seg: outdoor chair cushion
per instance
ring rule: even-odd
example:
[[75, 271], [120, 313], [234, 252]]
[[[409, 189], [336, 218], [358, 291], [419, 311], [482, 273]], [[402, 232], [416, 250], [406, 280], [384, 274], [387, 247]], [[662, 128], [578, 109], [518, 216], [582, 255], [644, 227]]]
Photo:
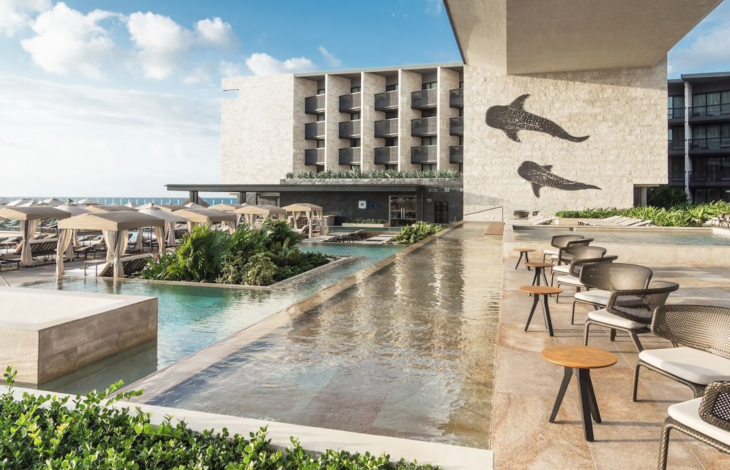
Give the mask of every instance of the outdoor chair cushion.
[[582, 283], [579, 278], [578, 278], [574, 276], [569, 275], [565, 276], [561, 276], [557, 277], [557, 282], [563, 284], [569, 284], [575, 286], [581, 287], [585, 287], [585, 284]]
[[709, 437], [730, 446], [730, 432], [721, 429], [705, 421], [700, 417], [699, 413], [702, 397], [691, 400], [675, 404], [668, 408], [668, 412], [669, 416], [680, 423], [693, 429]]
[[569, 265], [562, 265], [560, 266], [553, 266], [552, 269], [553, 272], [562, 273], [566, 273], [566, 275], [569, 271]]
[[587, 291], [579, 292], [574, 295], [574, 299], [582, 301], [602, 305], [607, 305], [610, 299], [612, 292], [605, 290], [596, 289]]
[[552, 255], [558, 255], [559, 251], [560, 250], [553, 248], [549, 248], [551, 249], [547, 249], [543, 250], [543, 253], [547, 255], [547, 254]]
[[663, 349], [645, 350], [640, 353], [639, 358], [649, 364], [678, 377], [697, 384], [706, 385], [716, 381], [730, 381], [730, 360], [707, 352], [685, 347]]
[[649, 326], [643, 323], [637, 322], [623, 318], [608, 312], [606, 309], [601, 309], [588, 314], [588, 319], [598, 322], [611, 325], [614, 325], [619, 328], [632, 329], [641, 329], [646, 328]]

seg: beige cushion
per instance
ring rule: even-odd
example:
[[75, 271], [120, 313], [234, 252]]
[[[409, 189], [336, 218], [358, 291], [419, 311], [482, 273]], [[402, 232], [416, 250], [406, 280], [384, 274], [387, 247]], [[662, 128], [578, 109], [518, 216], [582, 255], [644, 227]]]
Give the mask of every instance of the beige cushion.
[[576, 293], [574, 297], [577, 300], [583, 301], [600, 305], [607, 305], [610, 299], [612, 292], [604, 290], [596, 289]]
[[557, 282], [560, 284], [567, 284], [580, 287], [584, 287], [585, 285], [577, 277], [569, 275], [565, 276], [561, 276], [557, 277]]
[[725, 381], [730, 380], [730, 360], [710, 353], [686, 347], [646, 350], [640, 353], [639, 358], [645, 362], [678, 377], [694, 383], [706, 385], [716, 381]]
[[566, 275], [569, 271], [569, 265], [562, 265], [560, 266], [554, 266], [552, 267], [552, 271], [558, 273], [566, 273]]
[[602, 323], [615, 326], [619, 328], [630, 329], [643, 329], [649, 326], [646, 324], [632, 321], [608, 312], [604, 309], [603, 309], [588, 313], [589, 319]]
[[545, 254], [553, 255], [557, 255], [559, 252], [559, 250], [552, 248], [550, 249], [546, 249], [542, 252]]
[[702, 420], [699, 414], [699, 409], [701, 404], [702, 398], [699, 398], [672, 405], [668, 409], [669, 416], [680, 423], [727, 445], [730, 445], [730, 433]]

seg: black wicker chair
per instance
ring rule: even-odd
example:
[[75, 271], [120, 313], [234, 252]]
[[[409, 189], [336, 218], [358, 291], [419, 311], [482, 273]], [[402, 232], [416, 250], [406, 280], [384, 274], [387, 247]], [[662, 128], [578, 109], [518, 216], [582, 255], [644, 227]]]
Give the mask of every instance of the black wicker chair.
[[559, 249], [567, 247], [570, 242], [583, 240], [586, 238], [582, 235], [574, 234], [572, 235], [557, 235], [552, 237], [551, 242], [551, 248], [543, 251], [543, 262], [545, 262], [547, 256], [557, 256], [559, 253]]
[[589, 330], [591, 325], [596, 324], [610, 329], [610, 338], [613, 342], [617, 329], [628, 333], [640, 353], [644, 350], [638, 338], [638, 334], [651, 332], [650, 326], [655, 308], [663, 306], [671, 292], [676, 291], [679, 287], [677, 283], [666, 281], [653, 281], [647, 289], [619, 290], [613, 291], [605, 309], [590, 312], [585, 325], [584, 340], [584, 345], [588, 346]]
[[570, 248], [581, 247], [585, 247], [590, 245], [594, 240], [592, 239], [586, 239], [584, 238], [579, 240], [575, 240], [567, 242], [565, 246], [558, 249], [558, 253], [551, 256], [551, 261], [557, 261], [557, 265], [565, 264], [569, 264], [573, 260], [573, 256], [571, 251], [564, 251]]
[[730, 380], [730, 314], [730, 309], [712, 306], [694, 305], [673, 305], [661, 307], [655, 312], [651, 330], [655, 335], [669, 340], [676, 346], [681, 343], [682, 347], [647, 350], [639, 354], [639, 360], [634, 369], [634, 377], [632, 399], [636, 402], [640, 368], [645, 367], [688, 386], [693, 392], [695, 397], [701, 396], [706, 386], [711, 382]]
[[[568, 285], [576, 288], [576, 294], [581, 292], [582, 289], [589, 291], [595, 287], [584, 282], [583, 276], [584, 268], [589, 265], [604, 265], [613, 263], [619, 256], [606, 256], [599, 258], [595, 258], [581, 259], [572, 261], [569, 267], [569, 274], [564, 276], [558, 276], [557, 281], [557, 287], [564, 285]], [[571, 320], [571, 324], [574, 324], [575, 306], [574, 300]], [[588, 270], [589, 274], [594, 268], [589, 268]], [[601, 305], [606, 306], [605, 303]]]
[[669, 440], [671, 430], [675, 429], [683, 433], [713, 447], [721, 452], [730, 453], [730, 382], [714, 382], [707, 386], [701, 399], [695, 399], [670, 406], [668, 410], [669, 417], [666, 418], [662, 431], [658, 469], [663, 470], [667, 468]]
[[[571, 262], [575, 260], [595, 258], [600, 258], [604, 256], [607, 250], [602, 247], [583, 245], [572, 245], [561, 249], [560, 249], [557, 259], [558, 265], [553, 266], [551, 272], [551, 286], [554, 286], [554, 279], [556, 275], [564, 275], [569, 274], [569, 266]], [[580, 240], [572, 243], [590, 242], [593, 240]]]

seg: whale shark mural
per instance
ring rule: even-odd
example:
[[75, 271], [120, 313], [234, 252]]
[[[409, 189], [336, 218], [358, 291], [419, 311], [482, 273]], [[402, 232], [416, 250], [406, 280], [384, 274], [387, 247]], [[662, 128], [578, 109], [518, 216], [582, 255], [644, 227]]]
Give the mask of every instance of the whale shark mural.
[[540, 198], [540, 189], [544, 187], [548, 187], [565, 191], [573, 191], [591, 189], [596, 189], [601, 190], [601, 188], [593, 185], [568, 180], [552, 173], [552, 165], [546, 165], [542, 166], [534, 162], [528, 161], [524, 161], [517, 171], [521, 177], [531, 183], [533, 192], [536, 197]]
[[562, 127], [550, 120], [530, 113], [524, 110], [524, 102], [530, 95], [526, 94], [517, 98], [509, 106], [493, 106], [489, 108], [486, 113], [486, 124], [491, 127], [501, 130], [512, 140], [516, 142], [521, 142], [518, 135], [519, 131], [527, 130], [546, 133], [554, 137], [574, 142], [583, 142], [590, 136], [575, 137], [566, 132]]

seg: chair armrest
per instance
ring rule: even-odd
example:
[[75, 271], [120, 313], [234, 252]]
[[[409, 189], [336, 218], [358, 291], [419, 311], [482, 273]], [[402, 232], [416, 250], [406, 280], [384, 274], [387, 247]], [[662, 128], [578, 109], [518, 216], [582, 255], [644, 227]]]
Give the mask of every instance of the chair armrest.
[[700, 406], [699, 412], [701, 419], [710, 424], [726, 431], [730, 432], [730, 382], [714, 382], [706, 387]]

